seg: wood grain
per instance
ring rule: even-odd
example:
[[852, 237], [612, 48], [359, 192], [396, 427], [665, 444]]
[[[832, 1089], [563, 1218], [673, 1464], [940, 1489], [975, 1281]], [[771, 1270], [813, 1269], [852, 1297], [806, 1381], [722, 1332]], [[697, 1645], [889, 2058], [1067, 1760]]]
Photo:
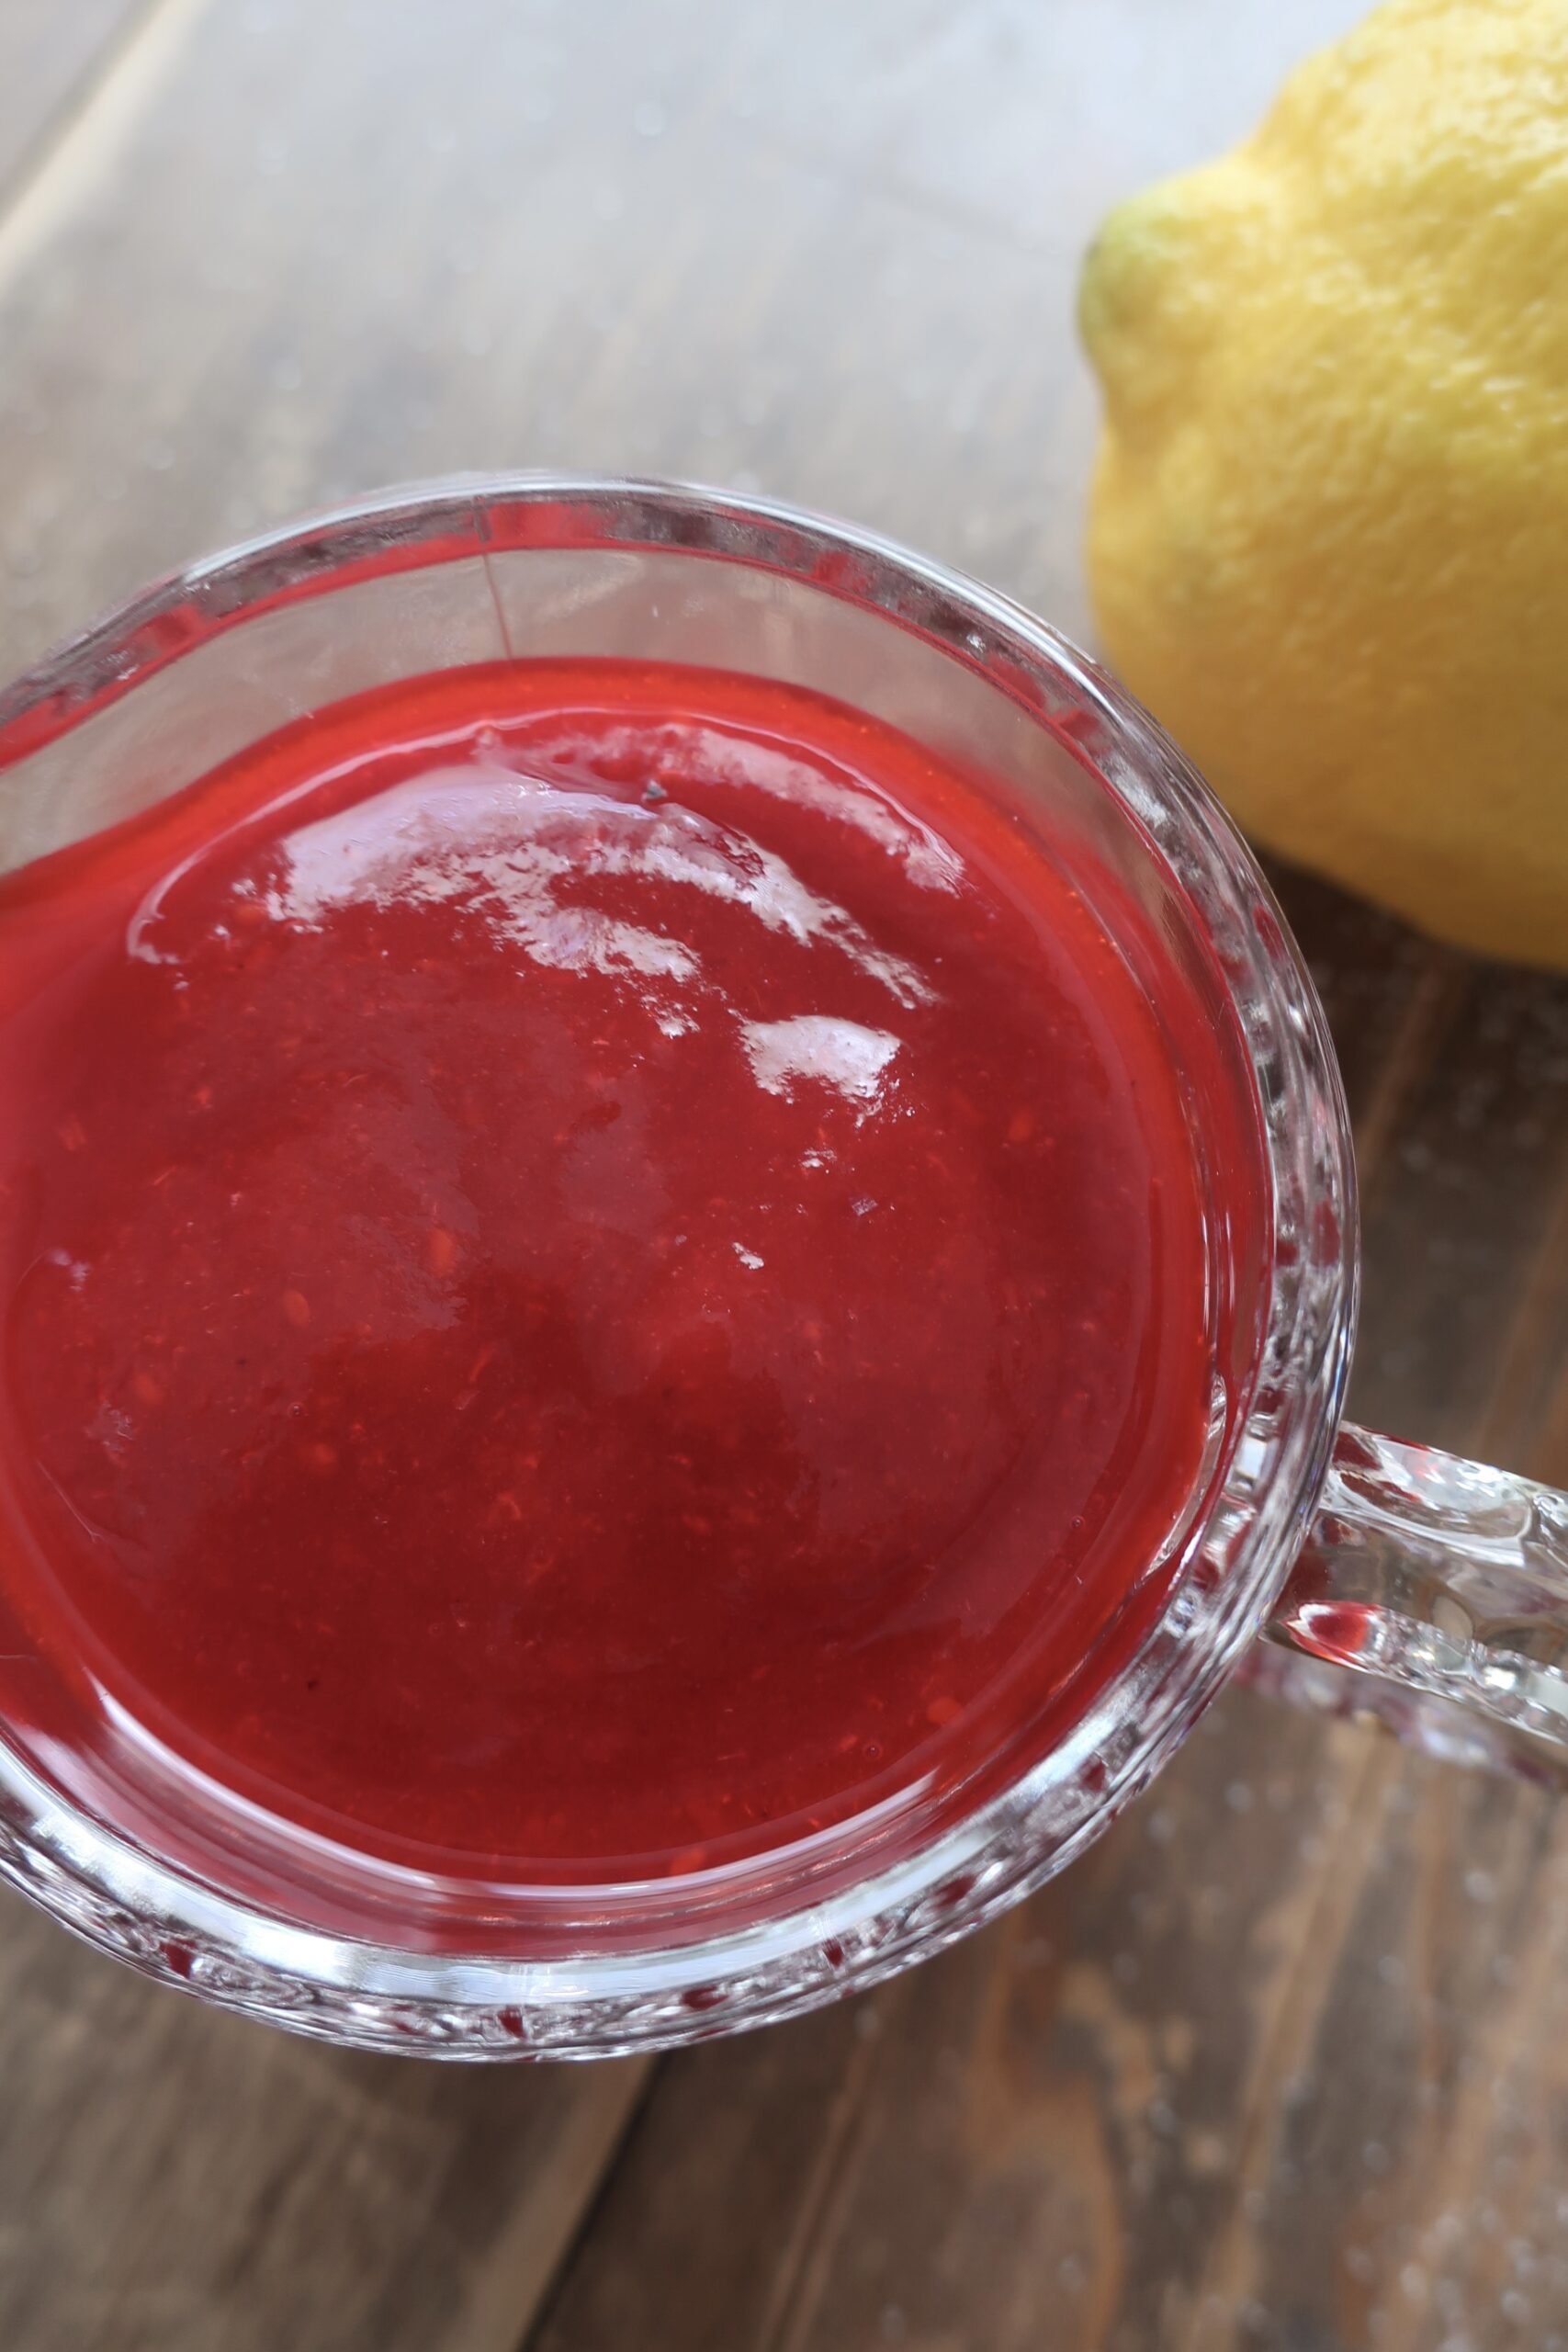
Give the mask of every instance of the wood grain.
[[513, 2075], [327, 2052], [207, 2011], [82, 1951], [13, 1899], [5, 1905], [0, 1951], [0, 2062], [6, 2090], [0, 2130], [0, 2342], [24, 2352], [275, 2352], [279, 2346], [406, 2347], [406, 2352], [513, 2352], [519, 2319], [547, 2279], [633, 2109], [641, 2078], [637, 2065]]
[[[1159, 1787], [1083, 1865], [1020, 1914], [893, 1988], [784, 2030], [637, 2070], [482, 2077], [331, 2056], [154, 1995], [6, 1901], [0, 1922], [0, 2342], [26, 2352], [383, 2352], [383, 2348], [808, 2352], [867, 2347], [1452, 2352], [1568, 2345], [1568, 1832], [1539, 1794], [1405, 1758], [1360, 1731], [1288, 1717], [1242, 1690], [1227, 1696]], [[73, 106], [0, 231], [0, 639], [12, 666], [155, 570], [261, 523], [380, 481], [473, 466], [558, 463], [750, 482], [870, 522], [978, 571], [1084, 635], [1078, 538], [1094, 403], [1069, 328], [1075, 260], [1107, 201], [1243, 130], [1291, 59], [1360, 14], [1359, 0], [966, 0], [446, 1], [438, 10], [344, 0], [182, 0], [158, 43]], [[1278, 877], [1328, 1001], [1358, 1123], [1368, 1206], [1368, 1300], [1355, 1402], [1371, 1419], [1568, 1480], [1568, 990], [1449, 955], [1316, 882]], [[74, 40], [90, 14], [5, 0], [0, 86], [22, 24]]]

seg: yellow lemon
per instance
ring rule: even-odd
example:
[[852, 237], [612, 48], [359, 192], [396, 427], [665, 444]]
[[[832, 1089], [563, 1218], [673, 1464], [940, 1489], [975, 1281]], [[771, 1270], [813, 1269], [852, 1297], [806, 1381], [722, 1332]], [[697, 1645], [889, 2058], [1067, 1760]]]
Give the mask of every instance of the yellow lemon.
[[1110, 657], [1260, 841], [1389, 904], [1439, 936], [1482, 951], [1568, 967], [1568, 0], [1390, 0], [1349, 36], [1297, 70], [1256, 136], [1227, 157], [1122, 204], [1106, 221], [1083, 270], [1079, 322], [1104, 393], [1105, 424], [1091, 503], [1089, 560], [1096, 615]]

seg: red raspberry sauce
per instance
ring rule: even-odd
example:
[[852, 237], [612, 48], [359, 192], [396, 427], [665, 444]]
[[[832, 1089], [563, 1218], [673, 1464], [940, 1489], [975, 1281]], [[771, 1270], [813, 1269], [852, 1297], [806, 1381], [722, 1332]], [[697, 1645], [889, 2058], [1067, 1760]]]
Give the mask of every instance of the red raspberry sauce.
[[274, 1811], [378, 1853], [525, 1878], [684, 1869], [820, 1827], [897, 1791], [971, 1781], [1005, 1741], [1072, 1720], [1146, 1625], [1163, 1588], [1144, 1573], [1194, 1489], [1209, 1408], [1204, 1216], [1168, 1032], [1101, 924], [1047, 857], [965, 781], [893, 731], [800, 690], [698, 670], [581, 662], [470, 669], [396, 686], [299, 723], [148, 815], [0, 884], [0, 1264], [7, 1323], [0, 1430], [0, 1583], [28, 1630], [190, 1761]]

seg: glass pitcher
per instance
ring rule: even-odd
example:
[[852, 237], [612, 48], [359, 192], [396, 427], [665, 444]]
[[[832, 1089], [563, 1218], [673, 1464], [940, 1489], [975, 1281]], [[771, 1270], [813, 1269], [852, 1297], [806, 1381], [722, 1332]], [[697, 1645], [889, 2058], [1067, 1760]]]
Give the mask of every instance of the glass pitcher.
[[1374, 1714], [1423, 1747], [1557, 1781], [1568, 1769], [1568, 1499], [1513, 1476], [1353, 1429], [1340, 1419], [1357, 1313], [1358, 1242], [1351, 1136], [1321, 1006], [1260, 870], [1200, 779], [1145, 712], [1087, 658], [1006, 598], [872, 536], [767, 502], [667, 484], [519, 476], [398, 490], [193, 565], [109, 616], [0, 695], [0, 870], [17, 866], [145, 808], [306, 711], [440, 667], [532, 657], [613, 656], [702, 664], [801, 684], [866, 712], [975, 770], [1064, 857], [1136, 893], [1179, 985], [1208, 992], [1261, 1125], [1269, 1181], [1243, 1350], [1215, 1348], [1216, 1445], [1158, 1618], [1068, 1733], [969, 1804], [913, 1786], [894, 1803], [746, 1860], [655, 1880], [537, 1888], [445, 1877], [388, 1862], [282, 1820], [174, 1757], [82, 1674], [63, 1675], [0, 1599], [0, 1871], [72, 1929], [145, 1972], [231, 2007], [337, 2042], [458, 2058], [597, 2055], [677, 2044], [784, 2017], [892, 1973], [969, 1931], [1072, 1861], [1150, 1781], [1233, 1672], [1332, 1713]]

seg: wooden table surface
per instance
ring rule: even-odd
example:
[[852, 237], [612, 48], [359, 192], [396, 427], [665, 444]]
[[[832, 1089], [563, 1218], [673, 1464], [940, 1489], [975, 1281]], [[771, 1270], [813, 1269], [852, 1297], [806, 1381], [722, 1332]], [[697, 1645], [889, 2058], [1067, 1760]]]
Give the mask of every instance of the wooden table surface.
[[[0, 1901], [0, 2345], [7, 2352], [1218, 2352], [1218, 2347], [1445, 2352], [1568, 2346], [1568, 1817], [1540, 1792], [1458, 1772], [1235, 1692], [1088, 1862], [994, 1928], [894, 1985], [786, 2028], [659, 2063], [489, 2073], [331, 2053], [203, 2010], [81, 1950], [13, 1897]], [[979, 573], [1087, 636], [1078, 541], [1095, 407], [1070, 330], [1076, 257], [1110, 199], [1239, 135], [1290, 62], [1359, 13], [1353, 0], [0, 0], [0, 668], [13, 673], [54, 637], [177, 559], [362, 487], [460, 468], [562, 464], [756, 485], [876, 525]], [[1463, 960], [1309, 880], [1280, 883], [1329, 1004], [1357, 1118], [1367, 1210], [1367, 1306], [1354, 1401], [1369, 1419], [1568, 1484], [1568, 986]]]

